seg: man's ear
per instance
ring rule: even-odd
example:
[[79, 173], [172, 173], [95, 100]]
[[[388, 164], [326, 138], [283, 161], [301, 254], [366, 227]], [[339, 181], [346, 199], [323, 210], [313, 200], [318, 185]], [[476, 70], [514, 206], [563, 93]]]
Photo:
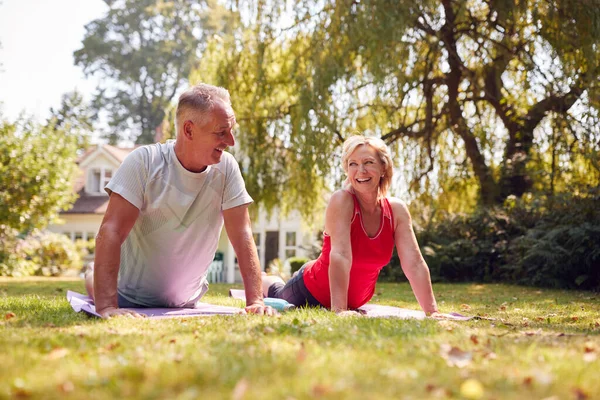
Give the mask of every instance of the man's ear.
[[183, 132], [186, 138], [192, 140], [193, 122], [190, 120], [186, 120], [183, 125]]

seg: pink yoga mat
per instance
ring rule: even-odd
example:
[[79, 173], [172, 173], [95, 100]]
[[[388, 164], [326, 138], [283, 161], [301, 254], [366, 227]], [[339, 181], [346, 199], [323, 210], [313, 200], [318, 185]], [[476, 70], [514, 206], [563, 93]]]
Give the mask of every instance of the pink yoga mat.
[[[397, 307], [374, 304], [368, 303], [359, 308], [358, 311], [369, 317], [391, 317], [403, 319], [425, 319], [426, 317], [424, 312], [416, 310], [405, 309]], [[448, 319], [464, 321], [472, 319], [473, 317], [466, 316], [456, 313], [452, 313], [443, 315]], [[236, 289], [229, 289], [230, 296], [245, 301], [245, 294], [244, 290]]]
[[[140, 314], [145, 315], [150, 318], [164, 318], [187, 317], [221, 315], [233, 315], [245, 312], [242, 308], [216, 305], [205, 303], [198, 303], [195, 308], [127, 308]], [[101, 317], [96, 310], [91, 298], [82, 294], [68, 290], [67, 295], [67, 299], [75, 312], [83, 312], [91, 316]]]

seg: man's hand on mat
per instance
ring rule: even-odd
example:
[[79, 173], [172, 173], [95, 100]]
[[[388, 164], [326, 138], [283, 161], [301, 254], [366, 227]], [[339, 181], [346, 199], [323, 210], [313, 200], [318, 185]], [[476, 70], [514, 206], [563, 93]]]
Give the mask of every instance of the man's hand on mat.
[[245, 307], [245, 311], [250, 314], [264, 315], [271, 316], [279, 314], [276, 310], [269, 306], [266, 306], [262, 301], [252, 304], [248, 305]]
[[123, 316], [133, 318], [144, 318], [145, 316], [138, 313], [134, 311], [126, 309], [112, 307], [108, 307], [98, 312], [101, 316], [101, 317], [105, 319], [110, 318], [117, 316]]

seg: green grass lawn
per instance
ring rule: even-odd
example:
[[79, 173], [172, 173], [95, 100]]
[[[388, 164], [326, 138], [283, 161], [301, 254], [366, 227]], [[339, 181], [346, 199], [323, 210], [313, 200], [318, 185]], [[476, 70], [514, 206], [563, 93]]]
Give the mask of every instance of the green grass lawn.
[[[341, 318], [322, 310], [294, 310], [276, 318], [253, 316], [224, 316], [159, 320], [118, 318], [101, 320], [74, 313], [65, 299], [67, 289], [83, 292], [83, 282], [76, 280], [2, 278], [0, 284], [0, 398], [69, 398], [94, 399], [117, 398], [169, 399], [223, 398], [232, 399], [300, 399], [317, 398], [384, 399], [462, 398], [505, 399], [600, 399], [600, 293], [558, 291], [504, 285], [440, 284], [434, 286], [441, 311], [484, 316], [495, 319], [460, 322], [428, 320], [369, 319], [364, 317]], [[379, 284], [374, 302], [414, 309], [418, 308], [408, 284]], [[229, 285], [213, 285], [204, 301], [226, 305], [243, 305], [240, 301], [226, 297]]]

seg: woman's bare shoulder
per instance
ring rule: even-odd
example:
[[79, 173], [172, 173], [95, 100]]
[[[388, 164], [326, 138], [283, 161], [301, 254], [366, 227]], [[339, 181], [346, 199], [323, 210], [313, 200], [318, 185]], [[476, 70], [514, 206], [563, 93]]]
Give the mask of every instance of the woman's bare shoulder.
[[329, 201], [329, 206], [336, 206], [353, 205], [353, 201], [352, 194], [345, 190], [341, 189], [336, 191], [331, 195], [331, 197]]
[[410, 213], [408, 207], [406, 203], [400, 199], [395, 197], [387, 197], [388, 202], [389, 202], [392, 209], [393, 214], [396, 219], [400, 218], [403, 219], [410, 218]]

